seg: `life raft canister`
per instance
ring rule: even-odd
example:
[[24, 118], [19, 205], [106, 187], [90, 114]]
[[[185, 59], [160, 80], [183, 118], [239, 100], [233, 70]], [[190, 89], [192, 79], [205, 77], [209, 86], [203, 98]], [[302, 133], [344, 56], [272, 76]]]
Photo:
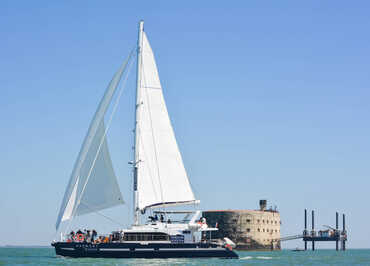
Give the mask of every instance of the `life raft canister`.
[[75, 240], [80, 242], [84, 241], [84, 235], [82, 234], [78, 234], [75, 236]]

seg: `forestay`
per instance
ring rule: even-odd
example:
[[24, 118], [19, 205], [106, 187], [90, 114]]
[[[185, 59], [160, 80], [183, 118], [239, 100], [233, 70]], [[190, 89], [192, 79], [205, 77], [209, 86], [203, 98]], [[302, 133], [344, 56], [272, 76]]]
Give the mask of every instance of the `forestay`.
[[140, 111], [137, 120], [137, 157], [137, 173], [138, 207], [141, 211], [148, 207], [194, 203], [195, 198], [189, 182], [177, 144], [168, 114], [164, 99], [154, 56], [145, 33], [143, 31], [140, 57], [141, 63], [138, 97], [140, 97], [138, 107]]
[[57, 231], [61, 222], [72, 218], [76, 216], [93, 212], [118, 205], [123, 203], [122, 197], [112, 165], [112, 164], [105, 135], [104, 117], [114, 95], [124, 71], [131, 56], [124, 62], [111, 81], [102, 99], [91, 123], [72, 172], [60, 209], [56, 225]]

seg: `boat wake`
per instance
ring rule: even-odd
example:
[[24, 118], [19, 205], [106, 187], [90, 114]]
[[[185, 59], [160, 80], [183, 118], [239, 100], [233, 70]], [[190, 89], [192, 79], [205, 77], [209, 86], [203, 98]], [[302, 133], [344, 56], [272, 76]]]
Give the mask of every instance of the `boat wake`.
[[259, 256], [255, 258], [259, 259], [268, 260], [273, 259], [278, 257], [269, 257], [263, 256]]
[[275, 257], [259, 256], [254, 257], [250, 256], [244, 256], [246, 257], [241, 257], [240, 260], [248, 260], [252, 259], [261, 260], [267, 260], [276, 259], [279, 257]]

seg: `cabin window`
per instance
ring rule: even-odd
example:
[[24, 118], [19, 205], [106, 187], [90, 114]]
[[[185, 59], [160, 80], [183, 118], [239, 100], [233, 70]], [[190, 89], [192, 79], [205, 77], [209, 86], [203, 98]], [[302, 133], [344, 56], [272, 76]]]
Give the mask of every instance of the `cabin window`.
[[185, 230], [181, 232], [184, 234], [190, 234], [192, 232], [188, 230]]
[[167, 241], [169, 240], [169, 236], [167, 234], [163, 233], [154, 233], [156, 232], [150, 233], [144, 233], [146, 232], [140, 233], [133, 233], [129, 232], [131, 233], [125, 233], [124, 236], [124, 241]]

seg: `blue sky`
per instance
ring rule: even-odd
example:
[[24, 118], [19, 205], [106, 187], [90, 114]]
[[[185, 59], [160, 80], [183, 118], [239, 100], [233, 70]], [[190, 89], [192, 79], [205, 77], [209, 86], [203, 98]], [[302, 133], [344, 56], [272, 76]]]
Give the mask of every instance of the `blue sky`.
[[[187, 171], [203, 209], [255, 209], [260, 198], [267, 198], [270, 205], [277, 205], [282, 217], [282, 235], [295, 235], [303, 230], [303, 208], [316, 209], [316, 226], [335, 223], [335, 211], [346, 213], [350, 237], [349, 247], [369, 247], [369, 209], [370, 131], [369, 120], [370, 74], [369, 2], [365, 1], [218, 1], [103, 1], [0, 1], [0, 62], [1, 176], [0, 210], [2, 215], [0, 244], [49, 244], [53, 238], [56, 216], [75, 160], [90, 121], [107, 84], [122, 61], [136, 43], [138, 21], [144, 18], [146, 32], [154, 50], [168, 108]], [[114, 164], [128, 207], [118, 207], [104, 212], [127, 225], [131, 219], [131, 174], [127, 161], [131, 160], [134, 84], [133, 70], [109, 135], [109, 141]], [[117, 227], [92, 214], [80, 220], [108, 231]], [[301, 245], [301, 241], [283, 243], [286, 248]]]

